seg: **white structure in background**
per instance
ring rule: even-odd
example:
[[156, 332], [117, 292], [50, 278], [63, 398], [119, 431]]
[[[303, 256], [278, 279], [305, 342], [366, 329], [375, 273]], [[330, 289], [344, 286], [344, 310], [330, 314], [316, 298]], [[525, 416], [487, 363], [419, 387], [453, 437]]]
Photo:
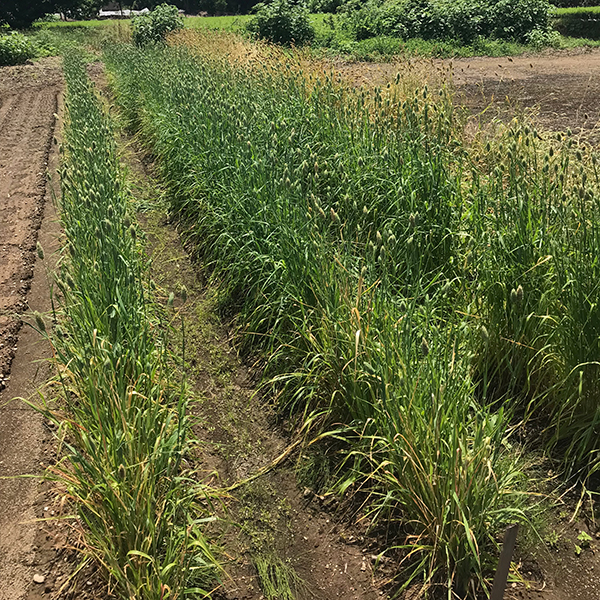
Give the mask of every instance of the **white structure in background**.
[[[108, 3], [99, 11], [98, 18], [103, 19], [128, 18], [140, 15], [148, 14], [150, 11], [147, 7], [140, 10], [136, 10], [122, 9], [120, 3], [114, 1]], [[184, 14], [184, 10], [179, 10], [179, 14]]]
[[113, 18], [127, 18], [140, 15], [147, 14], [151, 11], [147, 8], [140, 10], [131, 10], [127, 9], [117, 10], [109, 10], [101, 9], [98, 16], [100, 19], [104, 18], [108, 19]]

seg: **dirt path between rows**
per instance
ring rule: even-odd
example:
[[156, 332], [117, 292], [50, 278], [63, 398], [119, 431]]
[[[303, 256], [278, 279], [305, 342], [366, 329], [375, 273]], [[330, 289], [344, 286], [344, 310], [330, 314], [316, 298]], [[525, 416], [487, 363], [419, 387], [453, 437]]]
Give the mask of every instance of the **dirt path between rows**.
[[[0, 600], [21, 600], [27, 595], [37, 570], [37, 547], [44, 535], [43, 527], [34, 521], [43, 489], [39, 480], [20, 476], [41, 473], [46, 465], [52, 442], [41, 417], [15, 397], [33, 398], [38, 388], [47, 380], [50, 370], [45, 360], [50, 356], [50, 348], [33, 328], [22, 326], [23, 321], [32, 321], [29, 311], [47, 312], [50, 308], [47, 269], [54, 263], [59, 229], [47, 184], [46, 171], [57, 167], [57, 152], [51, 151], [61, 88], [60, 63], [52, 59], [33, 66], [0, 69], [0, 507]], [[36, 245], [38, 241], [44, 249], [45, 260], [36, 259]], [[49, 591], [48, 585], [38, 584], [34, 598]]]
[[[437, 69], [449, 69], [451, 73], [457, 102], [466, 105], [475, 116], [485, 110], [485, 120], [495, 117], [508, 120], [520, 112], [528, 112], [534, 114], [534, 120], [544, 128], [555, 131], [571, 128], [575, 134], [583, 132], [588, 141], [595, 144], [600, 143], [600, 49], [580, 49], [567, 52], [552, 52], [528, 56], [492, 58], [485, 57], [440, 61], [431, 61], [434, 68], [428, 71], [433, 72]], [[357, 63], [336, 65], [337, 71], [358, 85], [384, 85], [393, 80], [399, 70], [405, 68], [405, 62], [400, 61], [392, 63]], [[422, 65], [419, 71], [426, 72]]]
[[0, 230], [0, 389], [5, 386], [15, 350], [16, 337], [20, 327], [20, 314], [27, 309], [27, 294], [31, 283], [38, 230], [41, 224], [44, 201], [47, 162], [58, 103], [58, 87], [43, 85], [15, 90], [9, 94], [0, 94]]
[[[275, 423], [277, 418], [273, 407], [256, 392], [256, 372], [239, 358], [229, 330], [217, 316], [217, 290], [204, 280], [201, 265], [194, 264], [158, 198], [164, 195], [146, 156], [121, 140], [123, 157], [127, 165], [132, 190], [147, 212], [139, 213], [139, 221], [147, 237], [147, 250], [151, 258], [151, 275], [163, 299], [186, 286], [187, 300], [184, 305], [178, 297], [174, 304], [186, 335], [178, 325], [173, 331], [172, 350], [177, 354], [185, 344], [184, 372], [192, 398], [190, 407], [195, 436], [199, 444], [196, 466], [201, 479], [216, 489], [247, 481], [224, 497], [223, 523], [217, 526], [217, 537], [222, 545], [225, 574], [223, 584], [213, 597], [217, 600], [264, 600], [268, 598], [290, 598], [289, 593], [299, 600], [375, 600], [384, 594], [374, 583], [373, 559], [364, 539], [359, 539], [358, 528], [336, 517], [331, 497], [321, 497], [308, 488], [299, 487], [294, 466], [298, 454], [291, 454], [291, 459], [252, 481], [246, 480], [277, 460], [289, 448], [290, 440]], [[261, 563], [272, 577], [277, 571], [282, 579], [289, 577], [290, 589], [278, 586], [277, 593], [265, 591], [267, 575], [260, 570]]]

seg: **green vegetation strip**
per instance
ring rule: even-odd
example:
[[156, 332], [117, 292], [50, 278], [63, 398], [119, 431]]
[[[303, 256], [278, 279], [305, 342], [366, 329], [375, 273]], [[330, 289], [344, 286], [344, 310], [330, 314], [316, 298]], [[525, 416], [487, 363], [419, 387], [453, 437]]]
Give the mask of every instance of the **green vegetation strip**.
[[204, 597], [211, 580], [215, 579], [215, 561], [201, 530], [207, 515], [193, 499], [204, 492], [187, 478], [183, 467], [190, 434], [184, 386], [169, 379], [169, 362], [163, 337], [169, 333], [147, 290], [144, 263], [128, 203], [111, 127], [85, 71], [85, 65], [79, 55], [68, 54], [64, 60], [67, 85], [67, 116], [63, 167], [60, 174], [62, 190], [61, 214], [66, 240], [57, 283], [61, 297], [53, 339], [63, 391], [64, 412], [47, 409], [46, 414], [59, 425], [64, 444], [64, 458], [55, 471], [66, 486], [83, 522], [86, 552], [102, 566], [114, 593], [118, 598], [155, 600]]
[[553, 8], [550, 14], [559, 16], [563, 15], [578, 14], [586, 16], [590, 14], [600, 15], [600, 6], [582, 6], [578, 7]]

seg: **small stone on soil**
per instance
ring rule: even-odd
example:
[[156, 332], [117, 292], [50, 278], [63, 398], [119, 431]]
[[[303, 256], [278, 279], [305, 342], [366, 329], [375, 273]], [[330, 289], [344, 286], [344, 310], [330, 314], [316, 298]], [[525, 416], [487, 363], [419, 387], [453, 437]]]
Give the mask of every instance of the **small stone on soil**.
[[45, 581], [45, 576], [43, 575], [35, 573], [33, 577], [33, 581], [38, 584], [43, 584]]

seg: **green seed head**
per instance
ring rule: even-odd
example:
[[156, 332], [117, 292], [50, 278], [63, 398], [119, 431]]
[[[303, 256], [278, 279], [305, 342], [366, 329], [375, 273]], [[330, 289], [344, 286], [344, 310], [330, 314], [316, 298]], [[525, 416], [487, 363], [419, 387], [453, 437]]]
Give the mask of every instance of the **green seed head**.
[[182, 285], [180, 291], [180, 297], [183, 303], [184, 303], [187, 301], [188, 293], [187, 289], [185, 285]]
[[43, 260], [44, 258], [44, 251], [42, 246], [39, 241], [38, 241], [36, 245], [37, 254], [39, 258]]
[[43, 318], [40, 313], [36, 312], [35, 311], [34, 316], [38, 329], [42, 332], [46, 332], [46, 327]]
[[173, 308], [174, 298], [175, 296], [173, 292], [171, 292], [168, 298], [167, 304], [168, 308]]
[[489, 334], [487, 329], [483, 324], [480, 329], [480, 334], [483, 342], [486, 346], [489, 342]]
[[522, 285], [519, 285], [516, 291], [516, 300], [518, 305], [521, 305], [523, 301], [524, 297], [524, 290]]
[[428, 355], [429, 351], [429, 345], [425, 337], [422, 338], [421, 347], [421, 351], [424, 357], [426, 357]]

